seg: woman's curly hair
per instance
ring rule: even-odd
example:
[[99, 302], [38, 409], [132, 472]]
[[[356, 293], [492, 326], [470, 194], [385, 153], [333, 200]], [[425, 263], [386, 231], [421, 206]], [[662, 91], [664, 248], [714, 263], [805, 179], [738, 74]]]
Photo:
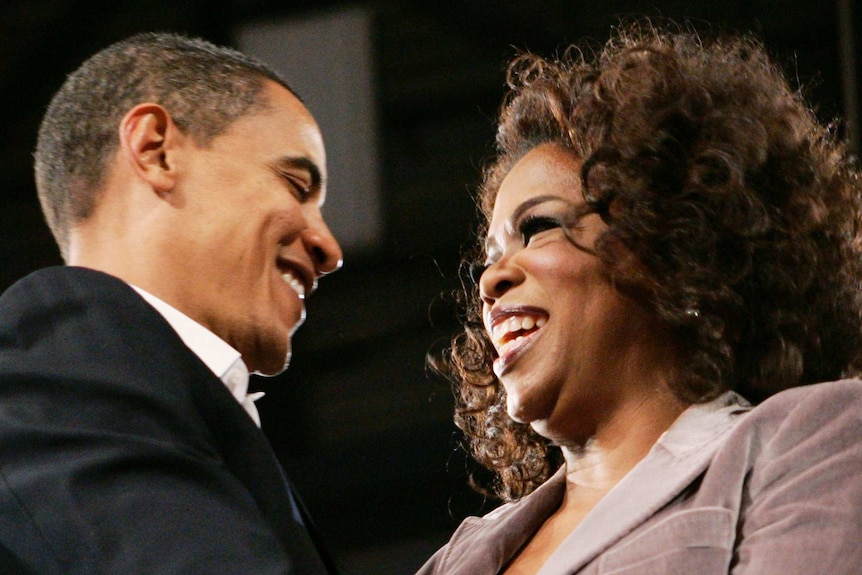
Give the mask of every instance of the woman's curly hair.
[[[499, 115], [496, 161], [487, 169], [478, 200], [485, 220], [480, 236], [485, 236], [499, 184], [511, 168], [531, 148], [551, 141], [583, 161], [581, 179], [587, 206], [608, 224], [595, 249], [619, 286], [640, 298], [668, 328], [686, 361], [673, 381], [673, 392], [685, 402], [706, 402], [731, 388], [755, 402], [786, 388], [859, 374], [862, 348], [862, 259], [860, 174], [832, 128], [822, 126], [756, 40], [738, 37], [704, 41], [691, 32], [665, 32], [643, 23], [625, 27], [591, 58], [574, 46], [555, 61], [528, 54], [517, 57], [508, 68], [509, 93]], [[473, 457], [495, 475], [489, 487], [505, 500], [521, 498], [543, 482], [561, 462], [559, 451], [525, 425], [513, 422], [506, 414], [505, 392], [491, 369], [495, 353], [481, 322], [481, 303], [474, 285], [468, 285], [465, 330], [454, 339], [442, 366], [457, 385], [455, 422], [464, 433]], [[465, 266], [482, 262], [478, 249], [465, 260]]]

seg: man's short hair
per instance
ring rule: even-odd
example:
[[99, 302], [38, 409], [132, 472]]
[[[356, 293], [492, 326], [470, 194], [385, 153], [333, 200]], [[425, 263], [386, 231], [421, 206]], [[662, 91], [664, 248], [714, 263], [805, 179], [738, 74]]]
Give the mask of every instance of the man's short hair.
[[69, 229], [92, 213], [105, 179], [108, 167], [118, 148], [118, 126], [123, 116], [138, 103], [153, 102], [166, 108], [179, 128], [200, 146], [206, 146], [241, 116], [266, 109], [269, 103], [261, 96], [266, 80], [272, 80], [294, 93], [278, 74], [262, 63], [230, 48], [220, 47], [205, 41], [172, 34], [147, 33], [137, 35], [112, 45], [88, 59], [81, 67], [69, 76], [50, 104], [40, 127], [35, 155], [35, 172], [38, 195], [48, 224], [65, 259], [67, 255]]

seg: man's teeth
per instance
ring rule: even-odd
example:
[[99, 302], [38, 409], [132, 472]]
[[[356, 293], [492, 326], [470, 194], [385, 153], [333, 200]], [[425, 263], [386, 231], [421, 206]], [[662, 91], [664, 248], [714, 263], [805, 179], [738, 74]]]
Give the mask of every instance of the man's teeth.
[[292, 273], [289, 272], [282, 274], [282, 278], [298, 295], [300, 299], [304, 299], [305, 295], [305, 288], [304, 284], [297, 279]]
[[513, 316], [493, 327], [493, 338], [497, 341], [502, 341], [507, 335], [516, 333], [520, 331], [528, 331], [534, 328], [541, 328], [546, 324], [547, 319], [543, 317], [536, 318], [532, 316]]

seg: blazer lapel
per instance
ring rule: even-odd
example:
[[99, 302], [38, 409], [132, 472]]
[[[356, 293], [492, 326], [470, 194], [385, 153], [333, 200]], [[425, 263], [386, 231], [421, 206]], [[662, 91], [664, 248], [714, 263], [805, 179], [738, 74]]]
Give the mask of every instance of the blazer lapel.
[[453, 575], [496, 575], [559, 505], [565, 491], [565, 468], [561, 467], [558, 472], [529, 495], [516, 503], [502, 506], [482, 517], [467, 517], [453, 535], [448, 545], [438, 552], [439, 561], [432, 560], [433, 570], [427, 570], [427, 566], [418, 572], [424, 575], [428, 574]]
[[618, 484], [602, 500], [573, 531], [540, 570], [538, 575], [558, 575], [574, 573], [650, 517], [695, 480], [707, 467], [717, 449], [736, 420], [735, 415], [747, 409], [742, 398], [730, 391], [711, 403], [690, 406], [659, 440], [647, 456]]

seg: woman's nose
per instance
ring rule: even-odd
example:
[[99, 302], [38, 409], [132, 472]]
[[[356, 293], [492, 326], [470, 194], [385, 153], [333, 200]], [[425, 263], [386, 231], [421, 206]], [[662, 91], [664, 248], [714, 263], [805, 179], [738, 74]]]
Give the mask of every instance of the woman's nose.
[[481, 298], [485, 304], [492, 304], [509, 290], [523, 280], [523, 273], [521, 269], [505, 258], [484, 267], [478, 280], [478, 284]]

